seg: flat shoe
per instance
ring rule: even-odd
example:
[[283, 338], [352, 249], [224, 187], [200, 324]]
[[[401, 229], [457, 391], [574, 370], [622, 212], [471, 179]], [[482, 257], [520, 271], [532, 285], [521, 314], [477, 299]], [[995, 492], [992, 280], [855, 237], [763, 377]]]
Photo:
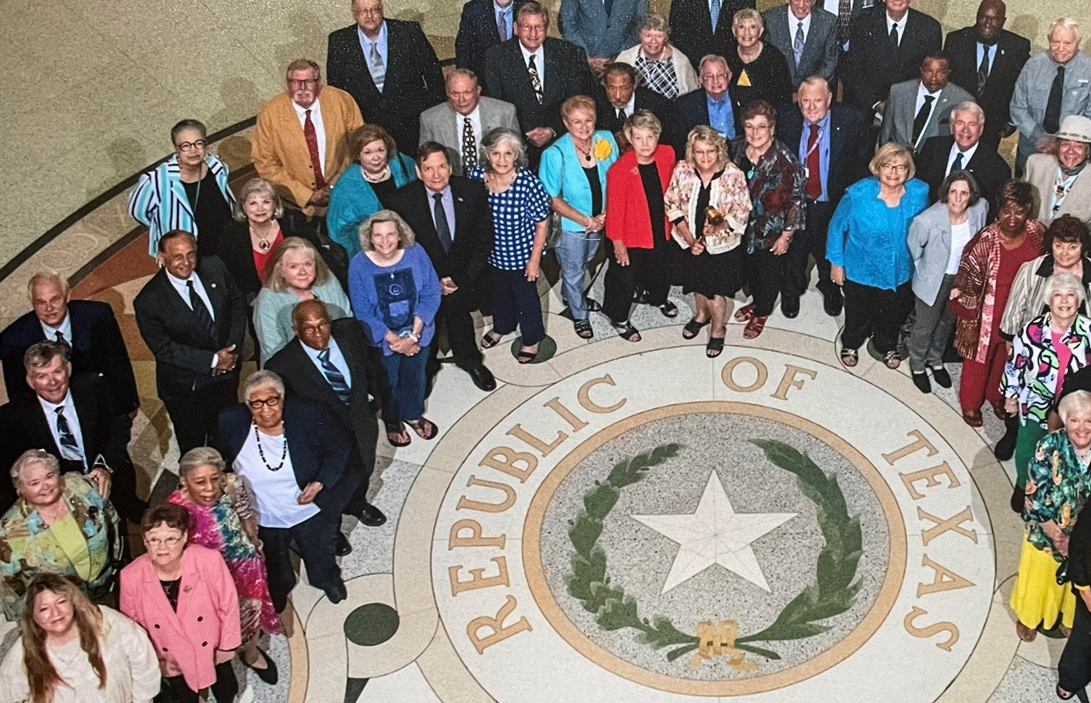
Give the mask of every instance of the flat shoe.
[[901, 361], [896, 350], [890, 350], [883, 355], [883, 361], [887, 368], [891, 369], [895, 369], [899, 368]]
[[482, 336], [481, 347], [484, 349], [489, 349], [494, 347], [502, 341], [502, 336], [491, 331]]
[[598, 312], [602, 310], [601, 304], [597, 301], [592, 298], [588, 297], [585, 300], [587, 310], [591, 312]]
[[[411, 443], [411, 439], [405, 430], [404, 425], [392, 430], [388, 427], [386, 431], [388, 442], [395, 447], [403, 447], [407, 446]], [[405, 438], [401, 439], [404, 434]]]
[[953, 384], [949, 373], [943, 366], [938, 368], [932, 368], [932, 377], [939, 386], [943, 388], [951, 388]]
[[734, 320], [738, 322], [748, 322], [754, 315], [754, 304], [751, 303], [744, 306], [737, 311], [734, 316]]
[[854, 349], [843, 348], [840, 353], [840, 361], [845, 367], [850, 368], [857, 366], [859, 359], [858, 350]]
[[711, 337], [711, 335], [706, 346], [706, 357], [711, 359], [717, 357], [722, 353], [724, 346], [724, 337]]
[[631, 342], [638, 342], [642, 340], [639, 332], [631, 323], [627, 322], [623, 324], [614, 324], [613, 327], [620, 337], [626, 341]]
[[516, 359], [519, 364], [528, 364], [533, 362], [537, 356], [537, 351], [532, 352], [524, 349], [521, 349], [517, 354]]
[[682, 333], [682, 337], [687, 340], [695, 338], [700, 333], [701, 329], [707, 326], [711, 323], [711, 318], [703, 322], [693, 319], [684, 326]]
[[978, 410], [972, 410], [968, 411], [964, 411], [962, 415], [964, 422], [971, 427], [977, 428], [983, 426], [983, 420], [981, 412]]
[[677, 317], [679, 313], [677, 306], [671, 302], [668, 302], [658, 307], [661, 313], [666, 317], [672, 319]]
[[1036, 638], [1037, 634], [1037, 630], [1028, 627], [1019, 622], [1016, 623], [1017, 634], [1020, 640], [1024, 642], [1033, 642]]
[[912, 372], [912, 381], [919, 391], [926, 394], [931, 393], [931, 384], [926, 372]]
[[257, 651], [265, 661], [266, 667], [261, 669], [248, 665], [247, 666], [256, 673], [256, 674], [265, 684], [274, 685], [278, 682], [279, 677], [276, 665], [266, 652], [259, 649]]
[[407, 421], [407, 423], [421, 439], [429, 440], [433, 439], [438, 433], [438, 427], [428, 419], [422, 417], [413, 421]]
[[595, 335], [589, 321], [585, 319], [586, 320], [578, 320], [574, 321], [574, 330], [577, 335], [578, 336], [583, 339], [590, 339]]

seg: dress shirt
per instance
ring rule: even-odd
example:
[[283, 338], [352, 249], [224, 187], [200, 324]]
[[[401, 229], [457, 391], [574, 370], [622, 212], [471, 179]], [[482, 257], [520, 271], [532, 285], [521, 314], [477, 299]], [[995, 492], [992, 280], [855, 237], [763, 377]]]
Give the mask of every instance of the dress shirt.
[[326, 151], [326, 139], [320, 104], [320, 100], [317, 98], [309, 108], [305, 108], [297, 104], [293, 100], [292, 105], [300, 122], [301, 127], [305, 126], [306, 118], [306, 110], [310, 109], [312, 123], [315, 129], [318, 148], [319, 161], [325, 169], [326, 159], [325, 160]]
[[454, 242], [456, 225], [452, 191], [449, 185], [441, 191], [434, 191], [426, 186], [426, 192], [428, 196], [428, 205], [429, 211], [432, 216], [434, 227], [435, 223], [434, 195], [438, 192], [442, 193], [442, 202], [447, 221], [452, 243]]
[[[192, 310], [187, 282], [189, 280], [193, 280], [194, 284], [194, 288], [199, 296], [205, 304], [211, 318], [215, 321], [215, 313], [207, 293], [199, 277], [196, 272], [192, 273], [190, 279], [181, 279], [176, 277], [168, 271], [166, 274], [169, 281], [182, 298], [186, 306]], [[218, 354], [214, 353], [211, 364], [211, 368], [215, 368], [218, 362]]]
[[387, 26], [384, 20], [381, 26], [377, 38], [373, 40], [366, 35], [358, 26], [358, 35], [365, 60], [370, 72], [371, 66], [371, 57], [372, 45], [377, 45], [378, 51], [383, 63], [384, 68], [389, 68], [388, 53], [388, 35]]
[[[945, 172], [945, 177], [950, 174], [953, 165], [957, 155], [960, 151], [957, 142], [952, 144], [949, 155]], [[962, 169], [965, 170], [969, 162], [973, 157], [978, 147], [979, 143], [975, 143], [974, 145], [964, 152], [963, 151]]]
[[975, 42], [976, 48], [976, 53], [975, 74], [982, 61], [983, 52], [988, 51], [989, 54], [988, 69], [990, 75], [996, 58], [996, 51], [998, 44], [987, 46], [978, 41], [979, 42]]
[[[800, 22], [803, 24], [804, 44], [809, 36], [812, 14], [809, 12], [803, 20], [798, 19], [789, 7], [788, 16], [788, 25], [789, 31], [790, 47], [794, 46], [796, 32]], [[835, 9], [834, 16], [838, 15]]]
[[[913, 113], [914, 121], [925, 101], [925, 96], [933, 96], [928, 117], [925, 123], [926, 126], [933, 116], [939, 100], [940, 94], [942, 90], [931, 93], [927, 90], [922, 82], [919, 86], [914, 108]], [[914, 151], [917, 147], [917, 143], [913, 145]], [[924, 130], [921, 133], [921, 138], [923, 138]]]
[[[330, 351], [329, 360], [344, 377], [346, 385], [351, 389], [352, 385], [352, 378], [349, 366], [342, 353], [335, 339], [334, 340], [331, 335], [328, 347]], [[302, 348], [315, 365], [324, 378], [328, 379], [319, 356], [322, 350], [317, 350], [301, 342]]]
[[[89, 466], [79, 421], [70, 390], [60, 404], [54, 404], [39, 396], [37, 398], [45, 414], [46, 422], [63, 459], [70, 460], [82, 460], [86, 471]], [[62, 413], [67, 421], [70, 431], [76, 442], [81, 456], [71, 456], [67, 454], [65, 446], [61, 443], [57, 425], [57, 416], [56, 409], [61, 406], [64, 408]]]
[[524, 59], [524, 63], [529, 68], [530, 61], [529, 57], [532, 55], [535, 56], [535, 64], [542, 88], [544, 94], [546, 82], [544, 52], [542, 45], [536, 51], [531, 52], [520, 42], [519, 46]]
[[60, 326], [56, 328], [51, 327], [43, 322], [39, 321], [45, 337], [46, 341], [56, 341], [56, 333], [60, 330], [66, 342], [71, 346], [73, 341], [70, 315], [66, 315]]
[[730, 140], [736, 138], [733, 110], [730, 93], [725, 93], [723, 100], [715, 101], [706, 91], [706, 98], [711, 126], [724, 137]]
[[885, 15], [887, 28], [888, 37], [894, 25], [897, 24], [898, 28], [898, 45], [900, 48], [900, 44], [903, 39], [908, 17], [908, 11], [901, 19], [896, 21], [892, 19], [888, 13]]
[[462, 148], [462, 138], [465, 118], [469, 117], [474, 135], [476, 145], [480, 147], [482, 139], [482, 128], [479, 103], [469, 115], [463, 115], [455, 111], [455, 126], [457, 138], [457, 145], [460, 152]]
[[[635, 89], [629, 100], [621, 109], [622, 109], [626, 117], [631, 116], [635, 110]], [[618, 108], [611, 103], [611, 107], [613, 114], [611, 117], [617, 113]]]
[[505, 7], [501, 7], [494, 0], [493, 5], [495, 22], [498, 29], [501, 16], [503, 16], [507, 30], [507, 40], [515, 36], [513, 30], [513, 14], [514, 0], [513, 0]]
[[812, 124], [817, 124], [819, 128], [818, 150], [819, 154], [820, 179], [823, 192], [817, 201], [824, 202], [829, 202], [828, 187], [828, 178], [830, 162], [830, 113], [828, 113], [819, 122], [813, 123], [805, 119], [798, 150], [798, 154], [801, 164], [806, 167], [808, 143]]

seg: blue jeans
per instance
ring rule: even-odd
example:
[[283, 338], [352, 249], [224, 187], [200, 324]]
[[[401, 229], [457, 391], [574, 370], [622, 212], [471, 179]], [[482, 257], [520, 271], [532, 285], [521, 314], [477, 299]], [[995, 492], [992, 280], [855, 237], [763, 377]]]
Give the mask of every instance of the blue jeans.
[[426, 367], [429, 356], [429, 349], [427, 345], [413, 356], [395, 353], [382, 356], [383, 365], [386, 370], [391, 388], [391, 417], [384, 416], [384, 421], [387, 427], [398, 427], [403, 421], [420, 419], [424, 413], [424, 403], [426, 384]]
[[563, 230], [555, 248], [556, 255], [560, 264], [562, 283], [562, 298], [571, 311], [574, 320], [586, 320], [588, 316], [585, 294], [587, 282], [587, 266], [597, 252], [602, 236], [601, 232], [574, 232]]

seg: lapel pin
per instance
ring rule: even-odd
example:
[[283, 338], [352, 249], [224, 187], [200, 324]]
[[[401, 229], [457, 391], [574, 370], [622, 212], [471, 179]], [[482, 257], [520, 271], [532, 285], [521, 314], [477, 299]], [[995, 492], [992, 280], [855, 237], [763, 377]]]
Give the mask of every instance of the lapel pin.
[[216, 288], [217, 286], [217, 284], [215, 283], [211, 283], [210, 286], [212, 288]]

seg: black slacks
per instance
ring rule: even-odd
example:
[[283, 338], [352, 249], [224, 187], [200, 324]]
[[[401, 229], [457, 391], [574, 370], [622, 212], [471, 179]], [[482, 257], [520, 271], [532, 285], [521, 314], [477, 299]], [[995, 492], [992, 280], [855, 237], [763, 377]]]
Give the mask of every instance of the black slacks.
[[[472, 314], [475, 307], [472, 292], [461, 288], [452, 293], [441, 297], [441, 303], [436, 319], [438, 327], [441, 322], [446, 326], [447, 336], [456, 365], [466, 370], [482, 364], [483, 356], [477, 345]], [[434, 342], [430, 346], [430, 364], [434, 367], [440, 345]]]
[[1058, 665], [1058, 686], [1069, 692], [1076, 693], [1081, 701], [1089, 701], [1084, 689], [1091, 681], [1091, 615], [1081, 597], [1077, 595], [1077, 606], [1073, 626]]
[[786, 275], [789, 254], [774, 255], [771, 250], [756, 250], [744, 256], [745, 275], [753, 300], [755, 317], [766, 317], [773, 313], [778, 296], [785, 287]]
[[833, 212], [832, 203], [805, 199], [805, 217], [806, 227], [802, 230], [797, 230], [787, 253], [788, 260], [784, 291], [785, 295], [799, 297], [806, 291], [809, 280], [807, 268], [809, 257], [814, 256], [818, 273], [818, 287], [821, 291], [833, 285], [830, 276], [830, 264], [826, 256], [828, 226]]
[[181, 454], [199, 446], [213, 446], [216, 434], [218, 415], [222, 409], [238, 403], [238, 372], [232, 372], [222, 376], [222, 380], [200, 389], [169, 399], [162, 399], [172, 423]]
[[289, 528], [277, 528], [259, 527], [259, 538], [263, 545], [263, 553], [265, 557], [270, 595], [276, 612], [281, 613], [286, 605], [288, 596], [298, 581], [290, 559], [290, 545], [293, 539], [306, 567], [311, 586], [324, 590], [341, 583], [341, 572], [335, 558], [336, 535], [340, 525], [340, 516], [320, 512], [310, 518]]
[[605, 289], [603, 311], [615, 324], [623, 324], [629, 317], [634, 291], [639, 290], [647, 291], [647, 303], [657, 307], [666, 303], [670, 285], [669, 278], [669, 242], [665, 239], [655, 238], [655, 249], [628, 248], [629, 266], [621, 266], [617, 263], [612, 240], [607, 239], [607, 254], [609, 262], [604, 281]]
[[[239, 685], [230, 661], [215, 665], [217, 678], [210, 688], [213, 696], [218, 703], [232, 703], [239, 690]], [[199, 703], [199, 692], [191, 690], [185, 681], [184, 676], [165, 677], [173, 703]]]
[[896, 349], [902, 324], [913, 307], [914, 299], [910, 281], [906, 281], [895, 290], [886, 290], [846, 280], [843, 287], [845, 299], [844, 305], [845, 323], [842, 333], [842, 346], [847, 349], [858, 349], [870, 336], [877, 351], [881, 354]]

